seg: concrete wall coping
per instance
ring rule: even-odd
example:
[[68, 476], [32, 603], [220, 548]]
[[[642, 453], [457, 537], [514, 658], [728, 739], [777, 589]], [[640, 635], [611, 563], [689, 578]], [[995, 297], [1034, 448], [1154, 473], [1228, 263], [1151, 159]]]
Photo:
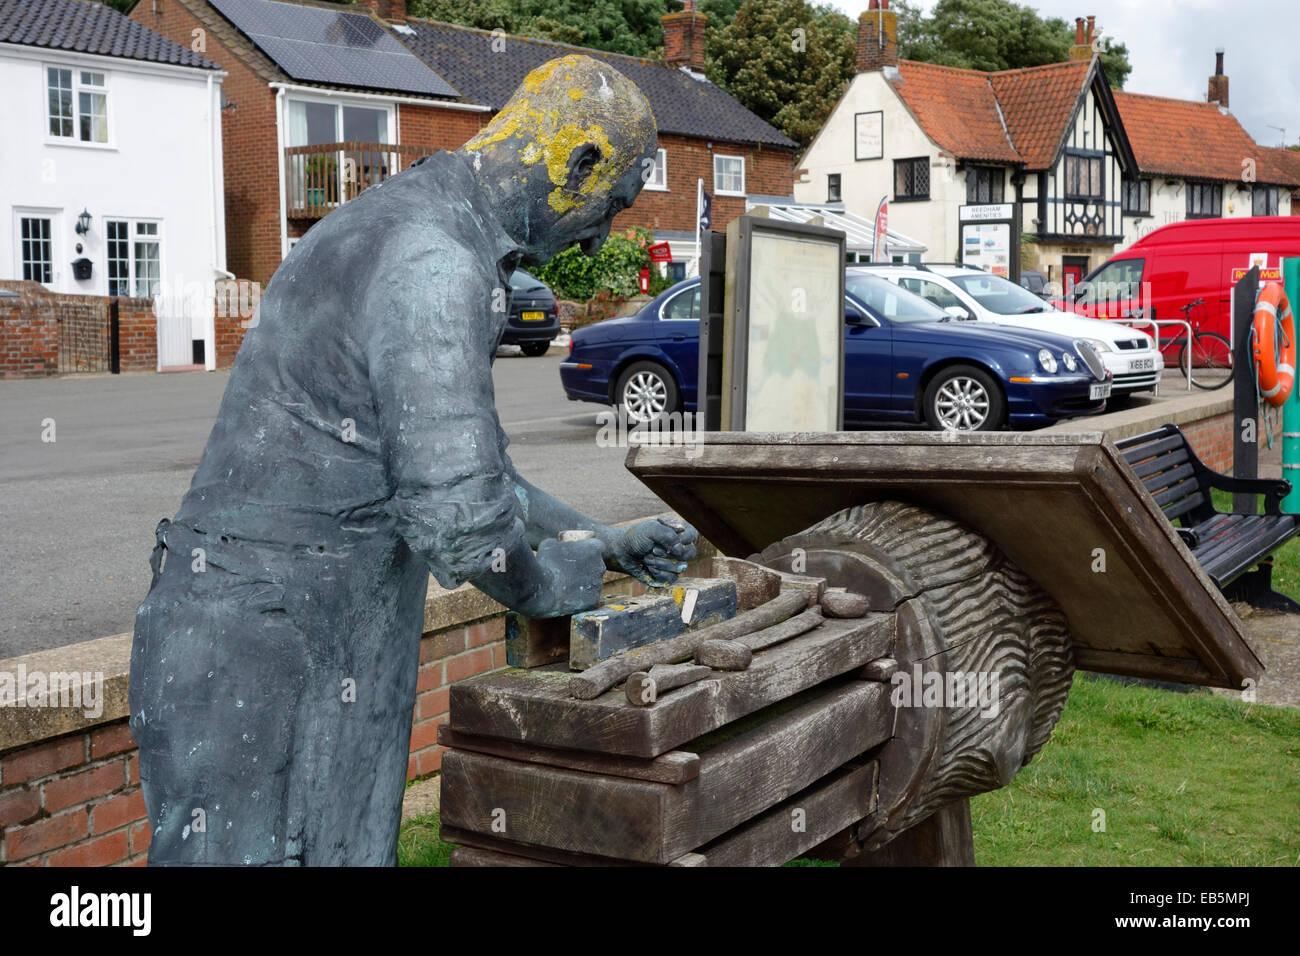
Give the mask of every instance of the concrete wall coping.
[[[1122, 410], [1067, 420], [1040, 430], [1044, 433], [1069, 433], [1102, 431], [1112, 442], [1154, 430], [1167, 423], [1182, 426], [1233, 412], [1233, 393], [1230, 385], [1217, 390], [1195, 390], [1190, 393], [1179, 390], [1175, 397], [1163, 398]], [[1162, 385], [1162, 396], [1168, 393], [1169, 385]]]

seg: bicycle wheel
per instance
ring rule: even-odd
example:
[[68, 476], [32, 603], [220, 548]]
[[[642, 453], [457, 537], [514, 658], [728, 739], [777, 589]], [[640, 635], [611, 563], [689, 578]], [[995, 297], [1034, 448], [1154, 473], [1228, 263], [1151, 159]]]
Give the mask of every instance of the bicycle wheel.
[[1209, 390], [1221, 388], [1231, 382], [1234, 374], [1231, 345], [1226, 337], [1213, 332], [1195, 332], [1189, 344], [1184, 344], [1179, 356], [1179, 368], [1185, 377], [1188, 373], [1188, 349], [1191, 348], [1191, 383], [1196, 387]]

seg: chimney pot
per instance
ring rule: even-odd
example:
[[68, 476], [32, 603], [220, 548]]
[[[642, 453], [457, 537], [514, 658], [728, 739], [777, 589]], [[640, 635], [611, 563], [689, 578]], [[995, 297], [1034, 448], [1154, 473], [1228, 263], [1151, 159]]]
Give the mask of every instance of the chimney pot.
[[1226, 110], [1229, 105], [1229, 79], [1224, 73], [1224, 51], [1219, 47], [1216, 51], [1216, 67], [1215, 72], [1209, 79], [1207, 98], [1207, 102], [1216, 103]]
[[1076, 25], [1076, 46], [1080, 46], [1084, 45], [1084, 21], [1082, 17], [1076, 17], [1075, 23]]
[[1087, 28], [1086, 41], [1089, 46], [1093, 45], [1094, 40], [1095, 20], [1095, 16], [1091, 15], [1087, 17]]

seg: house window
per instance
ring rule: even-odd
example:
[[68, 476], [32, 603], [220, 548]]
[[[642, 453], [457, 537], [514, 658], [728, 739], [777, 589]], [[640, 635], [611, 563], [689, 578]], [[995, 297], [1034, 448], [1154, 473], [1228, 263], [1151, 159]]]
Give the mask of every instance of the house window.
[[47, 115], [49, 136], [90, 143], [108, 143], [107, 93], [106, 74], [102, 72], [52, 67], [47, 67]]
[[827, 179], [827, 202], [838, 202], [842, 201], [841, 186], [841, 174], [828, 174]]
[[21, 217], [20, 222], [20, 248], [22, 279], [49, 285], [53, 281], [52, 220], [47, 217]]
[[717, 194], [745, 195], [745, 181], [744, 158], [737, 156], [715, 155], [713, 159], [714, 165], [714, 187]]
[[1222, 211], [1222, 185], [1213, 183], [1187, 183], [1187, 204], [1186, 213], [1188, 219], [1221, 217]]
[[1065, 177], [1065, 193], [1067, 198], [1087, 200], [1101, 200], [1104, 196], [1103, 173], [1103, 157], [1066, 154], [1064, 163]]
[[666, 150], [662, 148], [657, 150], [652, 168], [648, 170], [649, 175], [645, 183], [645, 188], [655, 190], [667, 190], [666, 167]]
[[160, 231], [158, 222], [122, 220], [106, 220], [107, 248], [108, 294], [112, 296], [125, 296], [152, 297], [160, 294], [161, 265]]
[[1275, 186], [1254, 186], [1252, 190], [1252, 216], [1274, 216], [1279, 215], [1280, 201], [1279, 188]]
[[1150, 191], [1151, 181], [1147, 179], [1139, 180], [1125, 180], [1122, 185], [1122, 210], [1124, 214], [1135, 215], [1150, 215]]
[[983, 204], [1002, 203], [1004, 199], [1004, 173], [1002, 167], [989, 167], [973, 166], [966, 169], [966, 203], [971, 204]]
[[896, 160], [894, 164], [895, 200], [924, 200], [929, 198], [930, 172], [928, 157]]

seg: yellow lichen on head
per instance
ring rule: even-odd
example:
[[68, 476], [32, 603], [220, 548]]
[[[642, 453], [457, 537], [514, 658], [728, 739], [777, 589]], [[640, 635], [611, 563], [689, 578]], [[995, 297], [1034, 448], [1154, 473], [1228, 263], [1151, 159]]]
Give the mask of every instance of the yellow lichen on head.
[[685, 592], [683, 588], [679, 586], [675, 586], [672, 590], [672, 597], [675, 603], [679, 606], [683, 605]]

